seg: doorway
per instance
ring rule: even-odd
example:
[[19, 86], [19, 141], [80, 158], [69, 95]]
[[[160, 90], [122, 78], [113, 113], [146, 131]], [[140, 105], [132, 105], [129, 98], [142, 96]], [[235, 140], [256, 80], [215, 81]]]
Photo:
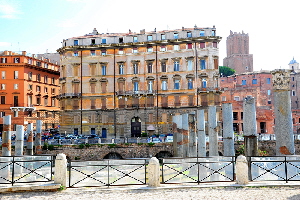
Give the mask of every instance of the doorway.
[[141, 119], [138, 117], [133, 117], [131, 120], [131, 137], [141, 137]]

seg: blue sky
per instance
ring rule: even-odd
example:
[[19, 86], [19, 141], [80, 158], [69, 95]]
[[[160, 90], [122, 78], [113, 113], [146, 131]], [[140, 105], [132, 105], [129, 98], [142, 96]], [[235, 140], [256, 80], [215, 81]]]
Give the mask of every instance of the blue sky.
[[217, 35], [223, 38], [220, 44], [220, 66], [226, 54], [226, 39], [231, 31], [248, 33], [250, 37], [250, 53], [254, 55], [254, 70], [262, 69], [271, 70], [277, 68], [287, 68], [289, 62], [293, 57], [300, 62], [299, 40], [300, 26], [296, 21], [299, 17], [297, 5], [297, 0], [276, 1], [272, 0], [254, 0], [250, 1], [240, 0], [192, 0], [188, 1], [154, 0], [148, 1], [132, 0], [12, 0], [0, 0], [0, 50], [23, 51], [30, 53], [37, 53], [54, 52], [61, 47], [62, 40], [70, 37], [79, 36], [89, 33], [96, 27], [99, 33], [126, 32], [130, 29], [134, 32], [138, 32], [142, 29], [149, 31], [156, 29], [160, 30], [177, 29], [183, 27], [193, 27], [196, 23], [197, 27], [211, 27], [215, 25], [217, 29]]

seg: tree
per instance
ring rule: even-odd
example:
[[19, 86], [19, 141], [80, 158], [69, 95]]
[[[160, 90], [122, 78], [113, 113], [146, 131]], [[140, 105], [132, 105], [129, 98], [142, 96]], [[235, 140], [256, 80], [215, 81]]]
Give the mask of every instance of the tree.
[[219, 66], [219, 73], [221, 77], [224, 77], [232, 75], [235, 73], [235, 70], [231, 68], [224, 66]]

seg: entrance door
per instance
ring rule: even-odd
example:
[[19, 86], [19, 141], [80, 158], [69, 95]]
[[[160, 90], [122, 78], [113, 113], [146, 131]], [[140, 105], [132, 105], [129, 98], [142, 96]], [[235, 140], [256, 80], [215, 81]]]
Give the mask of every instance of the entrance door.
[[95, 128], [91, 128], [91, 135], [95, 135], [96, 133]]
[[102, 128], [102, 138], [107, 138], [107, 129], [106, 128]]
[[141, 137], [141, 121], [139, 117], [133, 117], [131, 121], [131, 137]]
[[74, 135], [77, 136], [78, 134], [78, 128], [74, 128]]

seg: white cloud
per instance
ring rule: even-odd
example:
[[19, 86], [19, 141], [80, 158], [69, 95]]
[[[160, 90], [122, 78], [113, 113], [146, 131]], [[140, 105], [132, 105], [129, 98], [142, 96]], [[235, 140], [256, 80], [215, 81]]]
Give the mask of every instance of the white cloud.
[[4, 42], [0, 42], [0, 46], [2, 47], [6, 46], [10, 46], [11, 44], [12, 43]]
[[9, 4], [12, 2], [9, 1], [4, 0], [0, 1], [0, 16], [1, 18], [14, 19], [19, 17], [17, 17], [21, 12], [17, 9], [17, 5], [13, 4]]

